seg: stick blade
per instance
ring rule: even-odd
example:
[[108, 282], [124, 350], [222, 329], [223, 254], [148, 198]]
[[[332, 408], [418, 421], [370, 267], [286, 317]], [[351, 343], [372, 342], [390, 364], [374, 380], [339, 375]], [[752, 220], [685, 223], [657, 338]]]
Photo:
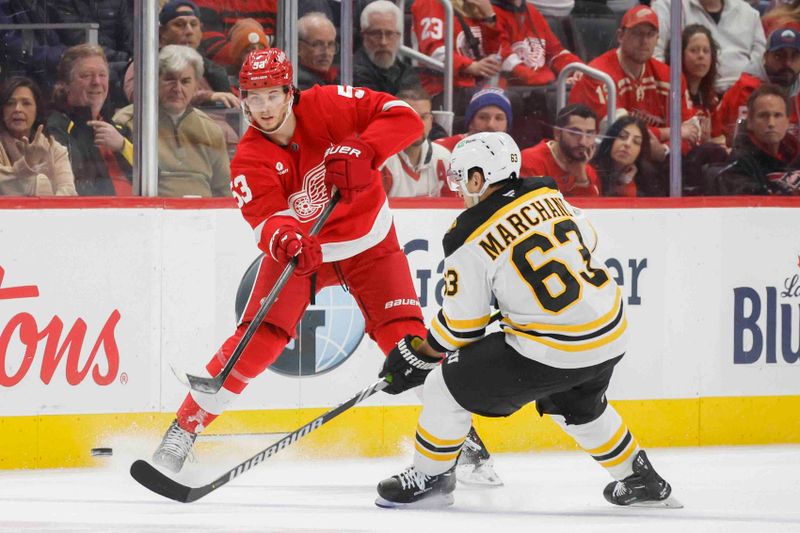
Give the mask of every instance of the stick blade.
[[222, 388], [222, 381], [217, 378], [212, 378], [190, 375], [192, 374], [185, 374], [189, 387], [193, 390], [206, 393], [213, 394], [217, 393]]
[[162, 496], [180, 502], [185, 503], [190, 502], [191, 488], [181, 484], [168, 477], [144, 460], [137, 460], [130, 466], [130, 474], [136, 481], [146, 488]]

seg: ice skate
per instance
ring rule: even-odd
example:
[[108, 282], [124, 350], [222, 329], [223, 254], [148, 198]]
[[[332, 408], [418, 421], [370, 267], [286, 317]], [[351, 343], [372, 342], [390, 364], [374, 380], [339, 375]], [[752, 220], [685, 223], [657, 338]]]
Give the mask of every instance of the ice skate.
[[493, 468], [493, 462], [489, 452], [478, 435], [473, 426], [468, 434], [456, 464], [456, 476], [458, 481], [469, 485], [500, 486], [504, 484]]
[[604, 490], [604, 497], [612, 504], [623, 506], [683, 508], [682, 504], [671, 496], [671, 486], [655, 472], [643, 450], [638, 452], [633, 463], [633, 474], [620, 481], [609, 483]]
[[178, 473], [182, 468], [186, 459], [190, 454], [197, 435], [183, 429], [178, 424], [174, 419], [164, 436], [159, 446], [153, 455], [152, 460], [155, 465], [162, 467], [174, 473]]
[[377, 489], [379, 495], [375, 502], [377, 506], [385, 508], [405, 507], [424, 508], [442, 507], [453, 504], [454, 499], [452, 494], [455, 488], [456, 480], [454, 471], [455, 467], [439, 475], [429, 476], [417, 470], [412, 466], [399, 474], [383, 480], [378, 484]]

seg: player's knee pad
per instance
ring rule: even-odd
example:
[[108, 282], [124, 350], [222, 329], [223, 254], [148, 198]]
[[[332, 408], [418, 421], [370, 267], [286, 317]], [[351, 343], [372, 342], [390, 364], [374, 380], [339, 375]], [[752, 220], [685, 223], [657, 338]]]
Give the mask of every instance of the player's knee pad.
[[[262, 373], [280, 354], [290, 339], [289, 335], [281, 329], [271, 324], [263, 323], [258, 327], [231, 371], [223, 386], [226, 389], [237, 394], [243, 390], [249, 381]], [[207, 367], [208, 372], [213, 376], [219, 373], [231, 356], [244, 335], [249, 324], [244, 324], [239, 326], [234, 334], [226, 340]]]
[[384, 354], [388, 354], [405, 335], [414, 335], [425, 339], [427, 332], [424, 323], [421, 319], [415, 318], [405, 318], [392, 320], [377, 326], [371, 334], [372, 337], [380, 347]]

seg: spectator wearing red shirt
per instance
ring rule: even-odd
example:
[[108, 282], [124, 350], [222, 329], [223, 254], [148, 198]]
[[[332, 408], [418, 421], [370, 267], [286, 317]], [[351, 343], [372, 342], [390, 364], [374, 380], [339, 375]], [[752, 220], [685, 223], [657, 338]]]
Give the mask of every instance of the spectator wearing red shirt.
[[[669, 139], [669, 111], [670, 71], [667, 65], [653, 58], [653, 53], [658, 37], [658, 17], [648, 6], [639, 5], [626, 12], [617, 31], [619, 46], [594, 59], [589, 65], [610, 75], [616, 83], [618, 108], [640, 119], [650, 127], [652, 156], [657, 161], [665, 161], [668, 152], [666, 145]], [[585, 75], [575, 85], [570, 94], [569, 103], [586, 103], [602, 120], [607, 114], [607, 90], [602, 83]], [[692, 105], [682, 76], [681, 90], [683, 95], [681, 137], [684, 141], [685, 153], [698, 142], [700, 129], [696, 121], [692, 121], [693, 116]]]
[[534, 6], [524, 0], [494, 0], [496, 24], [488, 22], [483, 25], [486, 52], [500, 54], [502, 62], [501, 72], [511, 85], [540, 86], [554, 82], [558, 73], [567, 65], [574, 62], [583, 63], [578, 57], [565, 48], [552, 31], [546, 20]]
[[464, 122], [467, 132], [435, 140], [435, 142], [452, 151], [457, 143], [468, 135], [480, 132], [509, 132], [512, 125], [512, 114], [511, 103], [501, 88], [488, 88], [474, 94], [465, 112]]
[[800, 26], [794, 24], [774, 30], [769, 36], [762, 63], [751, 64], [738, 80], [725, 94], [720, 104], [718, 112], [729, 146], [734, 147], [737, 119], [747, 117], [747, 103], [749, 98], [760, 85], [771, 82], [784, 88], [794, 105], [790, 106], [790, 121], [793, 133], [797, 132], [798, 117], [797, 112], [797, 99], [800, 86], [798, 79], [800, 72]]
[[[458, 100], [467, 100], [476, 86], [499, 74], [501, 65], [499, 58], [493, 54], [488, 54], [483, 43], [483, 24], [494, 21], [494, 11], [489, 0], [465, 0], [461, 3], [453, 2], [454, 15], [453, 20], [453, 88]], [[412, 6], [413, 28], [419, 51], [439, 61], [444, 61], [445, 54], [444, 29], [444, 8], [439, 0], [416, 0]], [[439, 107], [444, 85], [442, 73], [425, 69], [420, 72], [420, 78], [423, 86], [434, 99], [434, 109]], [[459, 109], [458, 101], [454, 108]]]
[[565, 107], [560, 111], [556, 119], [554, 131], [554, 140], [543, 140], [538, 144], [521, 152], [522, 158], [521, 173], [522, 177], [549, 176], [553, 178], [564, 196], [600, 196], [597, 173], [589, 163], [594, 153], [597, 130], [597, 116], [591, 109], [582, 104], [574, 104]]

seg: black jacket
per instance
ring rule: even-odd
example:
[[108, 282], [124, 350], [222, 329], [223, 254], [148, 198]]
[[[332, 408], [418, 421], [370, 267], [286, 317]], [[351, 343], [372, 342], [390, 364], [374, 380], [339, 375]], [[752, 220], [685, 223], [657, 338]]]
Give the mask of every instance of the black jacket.
[[355, 53], [353, 61], [353, 86], [364, 87], [374, 90], [385, 92], [393, 95], [397, 94], [400, 90], [421, 85], [419, 77], [411, 65], [397, 58], [392, 66], [387, 69], [381, 69], [371, 62], [366, 52], [362, 47]]
[[[129, 0], [48, 0], [47, 4], [51, 17], [51, 22], [75, 23], [86, 22], [99, 22], [98, 44], [102, 46], [110, 64], [119, 63], [125, 65], [132, 58], [133, 42], [133, 13], [131, 13]], [[85, 42], [85, 33], [81, 30], [59, 30], [61, 40], [70, 47]]]
[[[46, 133], [53, 136], [58, 142], [67, 147], [75, 180], [75, 186], [79, 196], [116, 196], [115, 190], [105, 162], [94, 142], [94, 129], [86, 123], [89, 116], [88, 108], [78, 108], [68, 112], [56, 111], [52, 112], [48, 118], [46, 125]], [[117, 164], [130, 181], [132, 175], [132, 166], [119, 152], [115, 156]], [[127, 128], [114, 124], [123, 136], [130, 141], [131, 136]]]
[[789, 133], [782, 142], [780, 151], [786, 156], [781, 160], [764, 151], [754, 143], [750, 136], [746, 136], [741, 140], [741, 145], [732, 152], [729, 159], [729, 165], [722, 170], [717, 178], [719, 193], [723, 195], [752, 195], [787, 194], [779, 186], [777, 180], [788, 172], [800, 168], [797, 158], [800, 153], [800, 143]]

